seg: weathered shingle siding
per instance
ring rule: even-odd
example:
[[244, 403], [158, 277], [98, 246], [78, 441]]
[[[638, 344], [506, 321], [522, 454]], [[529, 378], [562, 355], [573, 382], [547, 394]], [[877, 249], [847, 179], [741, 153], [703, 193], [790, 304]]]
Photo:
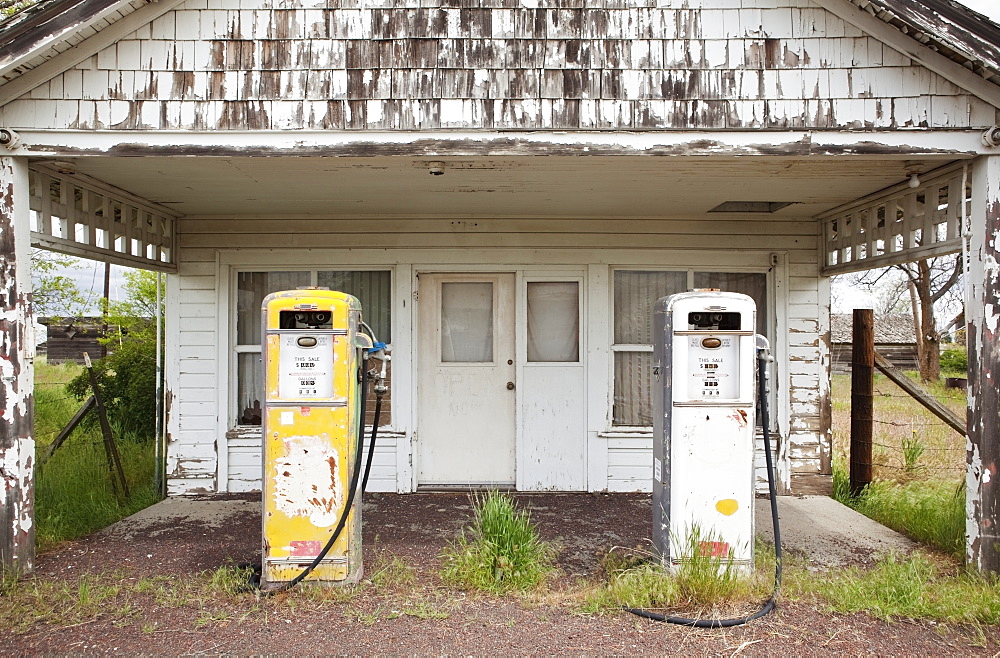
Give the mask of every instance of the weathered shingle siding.
[[482, 0], [480, 7], [419, 7], [419, 0], [380, 3], [343, 1], [282, 3], [191, 0], [1, 109], [3, 124], [33, 128], [234, 130], [353, 129], [405, 130], [461, 128], [508, 129], [673, 129], [987, 127], [996, 122], [995, 109], [806, 0], [716, 1], [683, 10], [646, 1], [557, 2], [576, 6], [527, 8], [512, 0]]

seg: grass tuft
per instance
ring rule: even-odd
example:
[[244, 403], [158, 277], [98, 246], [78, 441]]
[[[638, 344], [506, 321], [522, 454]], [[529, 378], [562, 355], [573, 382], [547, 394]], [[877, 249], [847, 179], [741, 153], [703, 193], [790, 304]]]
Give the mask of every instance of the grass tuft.
[[910, 619], [929, 619], [958, 624], [981, 625], [994, 625], [1000, 622], [1000, 586], [996, 579], [965, 573], [956, 576], [927, 554], [917, 552], [904, 558], [893, 555], [883, 558], [871, 571], [855, 567], [818, 574], [802, 570], [794, 570], [788, 584], [788, 594], [794, 598], [818, 598], [824, 601], [832, 612], [842, 613], [864, 612], [883, 620]]
[[[51, 457], [36, 469], [35, 506], [36, 540], [41, 553], [60, 542], [77, 538], [109, 525], [156, 502], [159, 498], [153, 483], [154, 464], [154, 443], [112, 427], [132, 494], [126, 502], [115, 496], [100, 430], [85, 423], [77, 427], [67, 440]], [[81, 402], [66, 392], [64, 384], [80, 372], [80, 367], [72, 364], [49, 365], [39, 358], [35, 368], [35, 414], [37, 445], [36, 453], [40, 455], [81, 406]]]
[[527, 591], [542, 584], [552, 571], [554, 551], [547, 543], [542, 541], [528, 511], [518, 509], [510, 495], [494, 491], [473, 498], [473, 522], [441, 555], [444, 562], [442, 576], [445, 581], [453, 585], [500, 594], [512, 591]]
[[964, 555], [966, 525], [965, 482], [935, 479], [919, 480], [903, 483], [881, 480], [873, 481], [858, 497], [851, 496], [849, 490], [849, 475], [842, 466], [835, 464], [834, 473], [834, 497], [859, 512], [917, 541], [959, 558]]
[[758, 558], [759, 570], [752, 574], [746, 574], [731, 562], [732, 550], [725, 556], [714, 556], [701, 550], [704, 541], [712, 541], [712, 536], [696, 527], [688, 535], [686, 554], [691, 556], [672, 569], [665, 568], [654, 555], [614, 550], [601, 561], [609, 577], [606, 585], [591, 592], [579, 610], [585, 613], [597, 613], [619, 609], [623, 607], [662, 610], [668, 608], [705, 611], [726, 604], [736, 604], [764, 593], [764, 583], [772, 574], [766, 570], [773, 567], [774, 557], [773, 550], [765, 546]]

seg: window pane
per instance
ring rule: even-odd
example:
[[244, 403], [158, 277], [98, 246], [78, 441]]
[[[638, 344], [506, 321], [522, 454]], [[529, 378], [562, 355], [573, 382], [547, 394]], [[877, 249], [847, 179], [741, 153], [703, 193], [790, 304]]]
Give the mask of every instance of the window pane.
[[362, 318], [372, 329], [379, 341], [392, 343], [390, 318], [391, 296], [391, 271], [318, 271], [317, 285], [352, 295], [358, 298], [362, 306]]
[[442, 284], [441, 293], [441, 361], [446, 362], [493, 362], [493, 284], [489, 282], [451, 282]]
[[252, 425], [261, 425], [262, 407], [264, 395], [263, 369], [261, 365], [261, 353], [239, 353], [237, 357], [237, 366], [239, 386], [238, 391], [237, 424]]
[[766, 284], [767, 276], [763, 273], [701, 272], [695, 272], [694, 277], [694, 284], [696, 288], [717, 288], [723, 291], [740, 293], [745, 294], [753, 298], [756, 304], [756, 332], [765, 336], [769, 336], [767, 320], [768, 316]]
[[653, 304], [661, 297], [687, 290], [687, 272], [629, 271], [616, 271], [614, 282], [614, 344], [651, 344], [651, 321]]
[[652, 426], [652, 352], [615, 352], [614, 357], [614, 392], [613, 425], [644, 426]]
[[579, 362], [579, 284], [575, 282], [528, 282], [527, 287], [527, 358], [529, 362]]
[[261, 327], [261, 308], [264, 297], [273, 292], [293, 289], [310, 285], [310, 272], [240, 272], [237, 276], [238, 280], [237, 291], [237, 345], [258, 345], [262, 342]]

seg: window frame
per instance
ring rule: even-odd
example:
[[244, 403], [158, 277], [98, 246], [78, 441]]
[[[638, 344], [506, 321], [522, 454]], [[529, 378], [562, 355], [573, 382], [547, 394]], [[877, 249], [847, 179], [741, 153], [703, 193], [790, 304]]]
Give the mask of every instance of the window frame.
[[[393, 303], [397, 280], [395, 267], [375, 265], [369, 266], [349, 265], [342, 267], [327, 265], [308, 267], [291, 267], [280, 265], [230, 265], [229, 299], [227, 305], [231, 318], [238, 318], [239, 290], [239, 275], [245, 273], [296, 272], [309, 272], [309, 286], [317, 286], [319, 271], [364, 272], [389, 272], [389, 288], [390, 322], [394, 314]], [[241, 412], [239, 405], [240, 382], [239, 377], [239, 359], [242, 354], [262, 354], [263, 335], [255, 344], [238, 342], [238, 322], [234, 321], [229, 324], [228, 341], [228, 372], [229, 373], [227, 428], [259, 428], [259, 425], [238, 423]], [[390, 377], [390, 399], [393, 394], [394, 383]], [[392, 344], [387, 342], [387, 347], [391, 352]], [[391, 429], [391, 425], [381, 429]]]
[[[777, 316], [775, 267], [721, 267], [709, 265], [690, 265], [685, 267], [655, 266], [637, 265], [624, 266], [617, 265], [611, 266], [608, 286], [609, 294], [608, 333], [610, 340], [611, 357], [608, 363], [609, 372], [608, 376], [609, 386], [608, 394], [607, 427], [609, 432], [647, 432], [652, 430], [652, 425], [615, 424], [615, 393], [617, 383], [615, 377], [616, 353], [653, 353], [653, 344], [615, 343], [615, 331], [614, 302], [616, 273], [623, 272], [686, 272], [687, 278], [686, 290], [693, 290], [695, 273], [760, 274], [765, 275], [765, 289], [766, 303], [769, 310], [765, 326], [766, 336], [770, 342], [774, 353], [778, 325]], [[778, 391], [779, 387], [775, 385], [777, 368], [772, 366], [770, 374], [769, 404], [771, 409], [777, 409]], [[778, 424], [778, 414], [771, 412], [769, 416], [770, 431], [776, 431]]]

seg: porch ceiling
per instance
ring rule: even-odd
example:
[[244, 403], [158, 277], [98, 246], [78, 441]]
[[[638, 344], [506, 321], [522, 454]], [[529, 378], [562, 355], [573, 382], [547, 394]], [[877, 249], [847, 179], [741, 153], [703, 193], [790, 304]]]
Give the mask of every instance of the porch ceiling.
[[[57, 166], [93, 177], [188, 216], [280, 217], [409, 215], [432, 216], [676, 217], [699, 218], [724, 201], [761, 201], [794, 203], [774, 213], [774, 217], [810, 217], [905, 180], [908, 163], [902, 159], [847, 157], [671, 157], [627, 156], [464, 158], [439, 158], [445, 164], [444, 175], [429, 175], [429, 164], [435, 158], [389, 157], [173, 157], [168, 156], [61, 158]], [[927, 172], [948, 161], [923, 157], [921, 171]]]

